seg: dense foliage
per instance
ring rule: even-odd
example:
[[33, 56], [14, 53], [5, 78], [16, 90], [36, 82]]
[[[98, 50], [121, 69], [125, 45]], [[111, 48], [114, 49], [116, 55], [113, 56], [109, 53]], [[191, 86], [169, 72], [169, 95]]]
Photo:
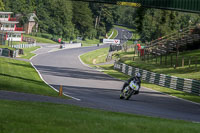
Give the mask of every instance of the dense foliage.
[[0, 11], [3, 11], [4, 9], [4, 2], [3, 4], [2, 0], [0, 0]]
[[[106, 32], [108, 32], [112, 27], [113, 22], [112, 18], [112, 14], [111, 12], [110, 16], [105, 13], [109, 14], [110, 10], [107, 10], [107, 6], [104, 7], [103, 4], [89, 3], [91, 4], [84, 2], [73, 2], [69, 0], [33, 0], [3, 0], [3, 1], [5, 5], [5, 10], [14, 12], [14, 14], [19, 14], [23, 15], [22, 20], [20, 21], [23, 25], [27, 20], [26, 15], [29, 13], [36, 12], [38, 19], [39, 28], [39, 32], [44, 33], [52, 34], [54, 36], [61, 37], [70, 40], [75, 38], [78, 36], [80, 36], [84, 38], [97, 38], [100, 36], [105, 36]], [[99, 17], [98, 26], [95, 27], [97, 24], [96, 18]]]
[[189, 25], [193, 25], [199, 22], [200, 22], [200, 17], [198, 14], [181, 12], [175, 11], [163, 10], [157, 9], [137, 8], [137, 9], [130, 7], [126, 7], [120, 6], [122, 7], [117, 8], [117, 13], [118, 11], [119, 18], [117, 21], [117, 23], [129, 26], [130, 27], [136, 28], [141, 37], [142, 42], [143, 41], [150, 41], [169, 34], [175, 31], [180, 30], [189, 26]]
[[119, 6], [96, 3], [78, 2], [67, 0], [3, 0], [3, 4], [0, 0], [0, 6], [2, 11], [5, 4], [5, 11], [11, 11], [17, 14], [19, 13], [23, 15], [21, 22], [20, 20], [22, 26], [27, 20], [26, 15], [32, 12], [36, 12], [38, 19], [37, 21], [39, 25], [38, 31], [42, 33], [46, 33], [51, 34], [51, 36], [64, 38], [68, 40], [72, 40], [79, 36], [80, 37], [92, 39], [93, 38], [98, 38], [105, 35], [113, 26], [113, 24], [118, 24], [127, 26], [135, 28], [140, 35], [142, 41], [150, 41], [184, 28], [194, 23], [198, 22], [200, 17], [198, 14], [186, 13], [174, 11], [162, 10], [156, 9], [136, 8], [124, 6]]

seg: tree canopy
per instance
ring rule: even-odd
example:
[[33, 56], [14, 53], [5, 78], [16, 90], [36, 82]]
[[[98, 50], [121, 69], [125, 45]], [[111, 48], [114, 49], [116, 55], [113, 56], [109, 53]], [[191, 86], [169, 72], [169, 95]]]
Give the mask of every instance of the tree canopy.
[[0, 0], [0, 10], [3, 11], [4, 9], [4, 2], [3, 4], [2, 0]]
[[[3, 0], [5, 7], [6, 11], [11, 11], [15, 13], [13, 14], [21, 14], [24, 16], [29, 13], [36, 12], [39, 22], [38, 21], [39, 27], [39, 32], [44, 33], [46, 33], [61, 37], [68, 39], [73, 39], [78, 36], [82, 36], [84, 38], [92, 38], [104, 35], [110, 29], [111, 29], [113, 22], [112, 17], [112, 13], [108, 18], [106, 13], [110, 12], [108, 10], [107, 12], [107, 7], [103, 7], [103, 11], [100, 11], [103, 4], [98, 4], [94, 3], [94, 4], [83, 2], [73, 2], [69, 0], [50, 0], [46, 1], [42, 0]], [[99, 20], [98, 28], [95, 28], [96, 18], [99, 14], [97, 13], [102, 12], [101, 17]], [[26, 21], [25, 17], [22, 22]]]
[[150, 41], [169, 34], [187, 27], [190, 25], [193, 25], [200, 22], [200, 17], [198, 14], [182, 12], [165, 10], [158, 9], [136, 8], [120, 6], [118, 6], [117, 10], [119, 19], [116, 20], [117, 23], [125, 25], [131, 27], [135, 28], [140, 35], [143, 42], [148, 41]]
[[64, 38], [70, 40], [80, 36], [84, 38], [98, 38], [105, 35], [113, 26], [113, 24], [118, 24], [127, 26], [135, 28], [140, 35], [142, 41], [150, 41], [175, 31], [189, 26], [190, 24], [198, 22], [200, 18], [198, 14], [186, 13], [174, 11], [161, 10], [157, 9], [136, 8], [124, 6], [111, 5], [107, 4], [95, 3], [80, 2], [68, 0], [5, 0], [0, 0], [0, 7], [2, 11], [5, 7], [5, 11], [11, 11], [15, 14], [22, 14], [22, 21], [20, 21], [23, 25], [27, 20], [26, 15], [35, 11], [38, 18], [39, 29], [38, 31], [42, 33], [47, 33], [56, 36]]

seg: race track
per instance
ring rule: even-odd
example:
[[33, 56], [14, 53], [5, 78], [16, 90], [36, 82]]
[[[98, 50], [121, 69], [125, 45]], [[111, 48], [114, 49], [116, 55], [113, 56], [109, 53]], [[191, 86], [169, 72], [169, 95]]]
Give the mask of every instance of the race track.
[[[189, 102], [182, 100], [154, 91], [150, 89], [142, 88], [140, 94], [132, 97], [128, 100], [120, 100], [119, 97], [120, 90], [124, 82], [115, 79], [96, 70], [83, 65], [79, 59], [79, 55], [103, 47], [108, 47], [105, 45], [98, 47], [85, 47], [70, 49], [66, 49], [53, 52], [47, 52], [55, 46], [46, 45], [42, 45], [42, 48], [37, 51], [38, 56], [34, 57], [31, 61], [40, 73], [45, 81], [52, 86], [58, 90], [61, 84], [63, 87], [63, 92], [68, 95], [75, 98], [74, 100], [70, 100], [70, 104], [78, 105], [84, 107], [88, 107], [112, 111], [121, 112], [151, 116], [174, 119], [178, 119], [192, 121], [196, 121], [200, 122], [200, 105]], [[76, 100], [80, 98], [80, 101]]]

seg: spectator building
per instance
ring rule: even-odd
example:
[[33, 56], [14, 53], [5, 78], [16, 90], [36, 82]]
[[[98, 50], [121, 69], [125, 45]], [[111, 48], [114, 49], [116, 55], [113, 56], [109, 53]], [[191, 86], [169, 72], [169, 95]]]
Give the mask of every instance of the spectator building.
[[0, 12], [0, 41], [3, 42], [3, 40], [14, 41], [22, 41], [23, 39], [23, 33], [25, 33], [25, 31], [23, 31], [23, 27], [17, 27], [18, 22], [19, 23], [16, 18], [11, 17], [11, 14], [12, 16], [13, 12]]

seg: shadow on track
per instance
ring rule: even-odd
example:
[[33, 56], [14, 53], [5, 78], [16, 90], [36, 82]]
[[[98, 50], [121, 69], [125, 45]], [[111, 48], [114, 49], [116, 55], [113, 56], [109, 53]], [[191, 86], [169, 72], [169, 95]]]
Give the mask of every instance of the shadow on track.
[[59, 67], [47, 66], [42, 66], [36, 65], [35, 67], [43, 74], [56, 76], [63, 77], [68, 77], [82, 79], [92, 79], [101, 80], [105, 80], [120, 81], [116, 79], [114, 79], [112, 78], [107, 75], [106, 75], [102, 73], [97, 73], [96, 70], [89, 70], [74, 68]]

